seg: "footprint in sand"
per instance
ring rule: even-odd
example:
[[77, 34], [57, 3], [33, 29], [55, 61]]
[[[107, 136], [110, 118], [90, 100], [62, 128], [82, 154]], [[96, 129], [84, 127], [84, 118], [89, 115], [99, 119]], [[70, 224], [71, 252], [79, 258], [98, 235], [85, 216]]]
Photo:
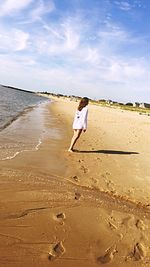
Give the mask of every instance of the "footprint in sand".
[[142, 260], [146, 255], [146, 250], [145, 246], [141, 243], [136, 243], [136, 245], [134, 247], [133, 252], [130, 253], [128, 257], [127, 255], [126, 261], [128, 258], [135, 260], [136, 261]]
[[98, 160], [101, 162], [102, 162], [102, 158], [101, 160], [98, 156], [97, 159]]
[[55, 244], [54, 245], [50, 250], [48, 258], [50, 261], [55, 260], [57, 258], [61, 256], [65, 253], [65, 249], [62, 243], [63, 242], [57, 242], [59, 243]]
[[135, 260], [139, 260], [145, 257], [146, 255], [146, 249], [142, 243], [137, 243], [134, 247], [133, 258], [134, 256]]
[[105, 180], [107, 186], [110, 190], [114, 190], [114, 183], [110, 180]]
[[82, 165], [80, 169], [85, 173], [89, 172], [88, 171], [88, 168], [87, 168]]
[[98, 180], [92, 177], [91, 179], [94, 184], [97, 184], [98, 182]]
[[79, 200], [81, 198], [81, 194], [78, 192], [76, 192], [75, 195], [75, 200]]
[[65, 221], [66, 217], [64, 213], [58, 213], [58, 214], [54, 216], [54, 219], [60, 223], [62, 226], [64, 223], [64, 219]]
[[137, 228], [141, 230], [145, 230], [145, 226], [142, 220], [138, 219], [136, 222], [136, 224], [135, 224]]
[[129, 217], [125, 217], [122, 221], [122, 225], [129, 226], [132, 220], [133, 220], [133, 216], [127, 216]]
[[74, 175], [76, 176], [71, 177], [75, 180], [74, 181], [78, 182], [79, 180], [78, 176]]
[[109, 175], [107, 176], [111, 175], [111, 173], [107, 171], [106, 170], [106, 175]]
[[109, 263], [109, 262], [113, 260], [115, 254], [119, 252], [116, 250], [116, 246], [112, 246], [114, 247], [109, 247], [111, 248], [107, 249], [105, 254], [103, 255], [105, 256], [102, 256], [98, 257], [97, 261], [103, 264]]
[[81, 163], [85, 161], [82, 159], [80, 160], [79, 158], [78, 162]]
[[116, 230], [117, 228], [117, 226], [113, 223], [109, 221], [108, 220], [108, 224], [111, 230]]
[[64, 213], [59, 213], [56, 215], [57, 219], [59, 219], [64, 220], [66, 217]]

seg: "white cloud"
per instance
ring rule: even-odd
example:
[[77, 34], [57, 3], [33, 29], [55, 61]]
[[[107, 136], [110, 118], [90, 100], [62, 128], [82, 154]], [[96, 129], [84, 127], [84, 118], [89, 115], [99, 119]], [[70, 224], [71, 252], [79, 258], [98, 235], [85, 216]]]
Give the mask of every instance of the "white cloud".
[[0, 16], [11, 15], [12, 13], [20, 11], [29, 6], [33, 0], [19, 0], [21, 1], [15, 0], [0, 0]]
[[124, 11], [128, 11], [132, 9], [133, 8], [133, 4], [132, 6], [129, 2], [125, 1], [115, 1], [115, 3], [118, 7], [120, 9]]
[[68, 24], [64, 25], [63, 24], [64, 32], [64, 36], [66, 49], [71, 50], [73, 50], [77, 48], [79, 44], [80, 38], [79, 34]]
[[98, 50], [99, 49], [93, 48], [95, 49], [91, 48], [87, 48], [85, 55], [85, 61], [86, 61], [92, 64], [97, 64], [101, 63], [99, 62], [100, 58], [100, 54]]
[[15, 51], [19, 51], [23, 50], [27, 48], [28, 38], [29, 40], [29, 34], [24, 32], [20, 30], [16, 30], [18, 29], [14, 30], [14, 43], [16, 47], [15, 46]]
[[1, 27], [0, 30], [0, 48], [2, 52], [6, 52], [9, 53], [13, 51], [21, 51], [26, 49], [28, 45], [29, 35], [30, 34], [19, 29], [11, 28], [13, 29], [6, 30], [6, 29]]
[[128, 43], [128, 44], [136, 41], [135, 37], [128, 31], [122, 26], [117, 24], [118, 23], [111, 22], [107, 22], [105, 26], [101, 29], [99, 29], [98, 34], [97, 34], [101, 41], [102, 43], [103, 41], [104, 45], [110, 44], [111, 41], [111, 49], [113, 45], [119, 46], [117, 45], [123, 43]]
[[43, 0], [39, 0], [39, 2], [37, 2], [35, 7], [29, 12], [29, 16], [28, 23], [35, 22], [37, 20], [41, 20], [43, 15], [46, 15], [44, 14], [48, 13], [52, 12], [55, 8], [54, 2], [49, 0], [48, 4], [47, 2], [46, 4]]
[[112, 57], [109, 62], [108, 69], [107, 67], [106, 80], [107, 80], [115, 82], [122, 82], [122, 83], [134, 81], [135, 82], [142, 80], [146, 79], [144, 78], [148, 75], [147, 66], [148, 68], [146, 61], [145, 61], [138, 59], [128, 59], [128, 60], [124, 58], [121, 59], [116, 57]]
[[79, 48], [80, 44], [80, 29], [76, 29], [77, 25], [75, 25], [73, 21], [69, 20], [65, 20], [59, 24], [50, 25], [44, 24], [43, 26], [46, 31], [46, 32], [41, 33], [37, 33], [36, 39], [35, 42], [35, 48], [36, 46], [38, 52], [41, 53], [45, 53], [49, 55], [50, 56], [55, 56], [59, 55], [62, 56], [65, 54], [69, 55], [71, 53], [75, 51]]

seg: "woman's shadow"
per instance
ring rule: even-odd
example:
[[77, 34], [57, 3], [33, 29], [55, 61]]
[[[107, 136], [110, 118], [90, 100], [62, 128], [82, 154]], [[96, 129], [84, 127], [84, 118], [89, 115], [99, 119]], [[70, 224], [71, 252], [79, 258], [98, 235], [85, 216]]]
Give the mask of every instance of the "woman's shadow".
[[139, 154], [138, 152], [130, 151], [125, 151], [111, 150], [74, 150], [74, 152], [81, 153], [92, 153], [107, 154], [115, 154], [124, 155]]

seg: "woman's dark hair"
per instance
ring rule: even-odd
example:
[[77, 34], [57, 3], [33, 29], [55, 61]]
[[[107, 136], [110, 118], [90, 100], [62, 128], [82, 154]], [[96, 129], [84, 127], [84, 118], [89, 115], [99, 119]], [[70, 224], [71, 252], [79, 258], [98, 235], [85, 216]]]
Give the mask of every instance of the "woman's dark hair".
[[89, 101], [90, 100], [86, 97], [83, 97], [80, 101], [78, 107], [79, 112], [80, 111], [87, 105], [88, 105]]

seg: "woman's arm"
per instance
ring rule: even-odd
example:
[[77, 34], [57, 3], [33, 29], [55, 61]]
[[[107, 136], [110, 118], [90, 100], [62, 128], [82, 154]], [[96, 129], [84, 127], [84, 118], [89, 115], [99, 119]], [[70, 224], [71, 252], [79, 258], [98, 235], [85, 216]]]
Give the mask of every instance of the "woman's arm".
[[89, 109], [85, 108], [83, 110], [83, 130], [86, 130], [87, 128], [87, 120], [88, 114], [88, 110]]

